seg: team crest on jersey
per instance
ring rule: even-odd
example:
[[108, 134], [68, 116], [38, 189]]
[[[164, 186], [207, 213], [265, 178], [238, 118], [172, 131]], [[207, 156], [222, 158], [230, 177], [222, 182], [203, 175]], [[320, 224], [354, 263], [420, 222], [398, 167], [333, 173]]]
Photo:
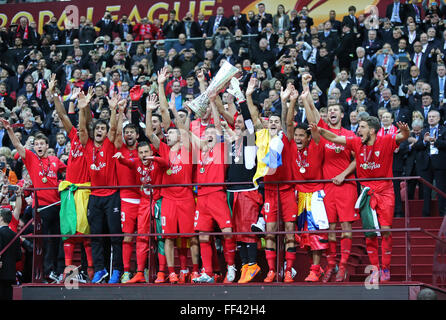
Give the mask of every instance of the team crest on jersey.
[[101, 151], [100, 154], [101, 157], [103, 157], [103, 151]]
[[378, 158], [380, 154], [380, 151], [376, 151], [375, 154]]

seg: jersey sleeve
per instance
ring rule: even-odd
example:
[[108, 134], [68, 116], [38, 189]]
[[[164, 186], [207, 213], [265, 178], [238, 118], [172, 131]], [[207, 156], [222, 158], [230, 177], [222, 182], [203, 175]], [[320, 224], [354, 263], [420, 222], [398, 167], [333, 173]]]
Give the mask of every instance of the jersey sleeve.
[[160, 142], [159, 149], [158, 148], [158, 153], [164, 160], [168, 161], [169, 159], [169, 152], [170, 152], [169, 148], [166, 143]]
[[356, 154], [357, 152], [358, 141], [360, 144], [360, 138], [356, 136], [345, 136], [346, 142], [346, 146], [350, 151], [354, 151]]
[[37, 156], [33, 152], [28, 149], [25, 149], [25, 159], [22, 159], [24, 164], [29, 172], [32, 167], [32, 165]]
[[68, 135], [68, 138], [71, 140], [69, 141], [73, 141], [77, 139], [78, 138], [77, 135], [77, 129], [73, 126], [70, 131]]
[[320, 119], [317, 125], [319, 125], [317, 126], [327, 130], [329, 129], [328, 124], [324, 121], [323, 120], [321, 117]]

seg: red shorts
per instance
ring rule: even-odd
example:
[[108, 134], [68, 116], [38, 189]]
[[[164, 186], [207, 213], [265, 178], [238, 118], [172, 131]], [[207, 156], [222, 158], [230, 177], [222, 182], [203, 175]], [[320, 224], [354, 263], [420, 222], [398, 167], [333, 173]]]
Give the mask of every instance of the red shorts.
[[391, 226], [392, 224], [394, 215], [395, 197], [393, 188], [389, 189], [386, 189], [376, 193], [372, 191], [368, 191], [371, 196], [370, 205], [372, 209], [376, 210], [377, 215], [380, 226]]
[[[251, 225], [257, 222], [259, 214], [260, 207], [263, 200], [261, 194], [256, 190], [251, 191], [247, 191], [230, 193], [234, 196], [232, 206], [234, 226], [234, 232], [251, 232]], [[236, 235], [236, 241], [251, 243], [256, 243], [257, 239], [256, 235]]]
[[[141, 200], [138, 211], [137, 224], [137, 232], [138, 234], [149, 233], [150, 231], [150, 201], [149, 199], [141, 198]], [[138, 238], [146, 240], [150, 237], [138, 237]]]
[[134, 233], [136, 226], [137, 218], [138, 214], [139, 204], [130, 203], [125, 201], [124, 202], [121, 198], [121, 228], [123, 233]]
[[[295, 194], [294, 189], [289, 189], [285, 190], [280, 190], [279, 193], [280, 197], [280, 201], [281, 217], [284, 222], [295, 222], [297, 218], [298, 208]], [[277, 222], [278, 205], [278, 201], [277, 190], [271, 190], [265, 189], [265, 202], [262, 209], [262, 213], [267, 223]]]
[[[195, 202], [193, 198], [188, 199], [176, 200], [171, 199], [167, 198], [163, 198], [161, 206], [161, 221], [162, 233], [194, 233], [194, 222]], [[166, 236], [163, 238], [177, 238], [177, 236]]]
[[226, 192], [222, 191], [215, 192], [199, 196], [198, 197], [196, 209], [195, 214], [195, 218], [194, 227], [195, 231], [214, 231], [214, 221], [216, 221], [220, 229], [228, 228], [232, 228], [231, 217], [230, 211], [227, 202]]
[[325, 194], [324, 203], [329, 223], [344, 222], [352, 222], [360, 219], [360, 215], [354, 209], [357, 198], [358, 198], [356, 185], [349, 183], [345, 183], [340, 186], [331, 183], [325, 185], [324, 190]]

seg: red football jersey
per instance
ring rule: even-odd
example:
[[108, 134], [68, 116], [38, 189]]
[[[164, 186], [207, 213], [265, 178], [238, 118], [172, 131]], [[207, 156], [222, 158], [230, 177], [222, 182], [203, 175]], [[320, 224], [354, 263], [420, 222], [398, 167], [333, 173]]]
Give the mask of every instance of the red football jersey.
[[[168, 162], [169, 167], [164, 171], [163, 175], [162, 184], [167, 184], [171, 185], [178, 184], [192, 184], [192, 169], [193, 171], [192, 157], [191, 153], [184, 146], [177, 152], [173, 152], [167, 144], [160, 142], [160, 144], [158, 152], [160, 156]], [[176, 200], [193, 198], [192, 187], [170, 187], [161, 189], [161, 196], [167, 198]]]
[[[137, 182], [136, 184], [146, 185], [148, 184], [157, 185], [161, 185], [164, 170], [168, 167], [167, 161], [159, 157], [155, 157], [146, 167], [139, 158], [134, 158], [126, 159], [120, 158], [119, 162], [121, 165], [131, 169], [132, 170], [131, 174], [136, 176]], [[161, 197], [161, 192], [160, 188], [155, 188], [153, 192], [153, 200], [156, 201]], [[140, 191], [140, 195], [146, 199], [150, 199], [150, 189], [144, 189]]]
[[[393, 158], [394, 150], [399, 147], [396, 141], [396, 134], [390, 135], [391, 134], [380, 137], [376, 137], [375, 143], [371, 146], [362, 144], [360, 137], [349, 137], [346, 139], [347, 143], [347, 147], [354, 151], [356, 155], [356, 170], [358, 178], [374, 178], [393, 177], [392, 167], [393, 163]], [[378, 191], [393, 187], [393, 183], [390, 181], [380, 181], [360, 182], [362, 186], [367, 186], [374, 190]]]
[[[312, 139], [307, 147], [299, 151], [295, 143], [291, 143], [292, 165], [294, 180], [322, 180], [322, 165], [324, 158], [324, 146], [321, 140], [318, 145]], [[309, 193], [318, 191], [323, 189], [324, 185], [323, 183], [312, 183], [300, 184], [296, 184], [296, 189], [300, 192]]]
[[[321, 137], [321, 143], [324, 147], [323, 179], [332, 179], [341, 173], [350, 165], [351, 161], [351, 150], [345, 146], [331, 142]], [[329, 127], [327, 123], [320, 119], [318, 126], [323, 128], [339, 136], [343, 136], [348, 137], [356, 136], [354, 132], [341, 127], [341, 129], [334, 129]], [[353, 173], [346, 177], [346, 179], [354, 179], [355, 177]], [[354, 183], [353, 181], [348, 183]]]
[[89, 182], [90, 178], [87, 161], [84, 155], [84, 148], [80, 142], [77, 129], [73, 126], [69, 134], [69, 138], [71, 142], [71, 146], [70, 151], [66, 173], [66, 180], [75, 183], [82, 183]]
[[[264, 176], [264, 181], [266, 182], [271, 181], [269, 182], [282, 181], [288, 181], [293, 180], [292, 170], [291, 163], [292, 156], [291, 155], [292, 151], [291, 150], [291, 144], [286, 135], [287, 134], [283, 134], [282, 139], [284, 146], [282, 152], [282, 165], [277, 168], [273, 174]], [[265, 184], [265, 189], [273, 190], [277, 190], [277, 185], [273, 184]], [[291, 184], [281, 184], [278, 190], [285, 190], [291, 188]]]
[[[225, 159], [225, 147], [224, 143], [217, 143], [212, 150], [208, 150], [207, 152], [201, 151], [200, 156], [197, 167], [195, 169], [195, 180], [198, 184], [209, 183], [225, 183], [225, 174], [226, 170]], [[202, 195], [224, 189], [223, 186], [198, 186], [198, 194]]]
[[[116, 153], [116, 149], [107, 136], [101, 147], [96, 147], [92, 139], [89, 139], [85, 147], [85, 154], [91, 179], [91, 186], [117, 186], [116, 159], [112, 157]], [[100, 196], [108, 196], [116, 192], [118, 189], [92, 189], [91, 195]]]
[[[49, 156], [44, 158], [40, 158], [30, 150], [26, 149], [25, 159], [23, 161], [29, 173], [34, 188], [39, 188], [58, 187], [59, 183], [57, 176], [57, 172], [65, 170], [67, 166], [55, 156]], [[44, 206], [52, 204], [60, 200], [58, 190], [42, 190], [37, 192], [39, 206]], [[33, 207], [35, 204], [35, 198], [33, 201]]]
[[190, 126], [190, 131], [197, 136], [197, 137], [202, 138], [206, 129], [209, 124], [214, 124], [214, 121], [212, 117], [206, 125], [204, 125], [202, 124], [201, 119], [198, 119], [191, 121]]
[[[140, 184], [137, 177], [132, 169], [127, 166], [122, 164], [118, 161], [116, 165], [118, 174], [118, 184], [122, 186], [131, 185], [136, 185]], [[120, 189], [120, 195], [121, 199], [140, 199], [141, 195], [139, 190], [135, 188], [131, 188], [127, 189]], [[130, 150], [126, 144], [123, 144], [121, 148], [117, 151], [121, 152], [125, 159], [132, 159], [139, 160], [137, 148]]]

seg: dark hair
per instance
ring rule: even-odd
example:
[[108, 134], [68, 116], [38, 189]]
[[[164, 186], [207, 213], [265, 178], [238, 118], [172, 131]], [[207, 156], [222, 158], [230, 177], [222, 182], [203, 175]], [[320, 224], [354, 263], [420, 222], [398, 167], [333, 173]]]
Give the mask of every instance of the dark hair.
[[136, 131], [137, 133], [138, 131], [138, 129], [136, 125], [132, 123], [128, 123], [123, 129], [124, 132], [127, 129], [132, 129]]
[[154, 116], [158, 118], [161, 123], [162, 121], [162, 116], [158, 114], [152, 114], [152, 118]]
[[141, 141], [140, 143], [139, 141], [137, 148], [139, 149], [141, 147], [149, 146], [150, 149], [150, 144], [146, 141]]
[[356, 13], [356, 7], [354, 6], [349, 6], [348, 11], [352, 11], [353, 9]]
[[1, 210], [0, 208], [0, 215], [4, 222], [8, 224], [11, 222], [12, 218], [12, 214], [10, 210], [2, 208]]
[[341, 113], [345, 113], [344, 107], [340, 104], [333, 104], [327, 107], [327, 112], [329, 108], [335, 106], [339, 107], [339, 108], [341, 112]]
[[41, 133], [38, 133], [35, 137], [34, 139], [37, 140], [43, 140], [47, 143], [45, 144], [49, 144], [49, 140], [48, 137]]
[[[103, 119], [99, 119], [95, 121], [93, 125], [93, 132], [94, 132], [97, 126], [101, 124], [106, 125], [106, 129], [108, 133], [109, 127], [109, 126], [108, 122]], [[102, 112], [102, 109], [101, 110]]]
[[294, 132], [298, 129], [300, 129], [304, 130], [307, 136], [310, 136], [311, 134], [310, 130], [309, 132], [309, 127], [307, 123], [300, 123], [294, 128]]
[[381, 127], [381, 126], [380, 122], [378, 118], [373, 116], [369, 116], [359, 121], [363, 121], [366, 122], [369, 127], [369, 128], [373, 128], [375, 130], [375, 134], [377, 134]]
[[428, 96], [432, 98], [431, 93], [425, 92], [421, 95], [423, 96], [421, 97]]

